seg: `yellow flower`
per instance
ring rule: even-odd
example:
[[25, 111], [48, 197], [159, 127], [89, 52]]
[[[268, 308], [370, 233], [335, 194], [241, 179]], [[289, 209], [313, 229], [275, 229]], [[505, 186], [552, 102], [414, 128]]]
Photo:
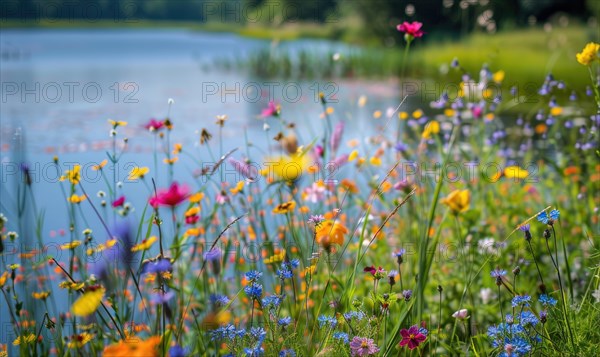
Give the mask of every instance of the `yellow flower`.
[[71, 349], [81, 348], [82, 347], [86, 344], [92, 340], [93, 337], [94, 336], [86, 332], [83, 332], [83, 333], [72, 336], [67, 346]]
[[358, 156], [358, 152], [357, 150], [353, 150], [349, 155], [348, 157], [348, 161], [351, 162], [355, 160]]
[[440, 126], [438, 122], [434, 120], [433, 120], [428, 123], [425, 126], [422, 136], [423, 139], [428, 139], [430, 138], [432, 134], [438, 134], [440, 131]]
[[142, 178], [149, 172], [149, 168], [147, 167], [134, 167], [130, 172], [128, 178], [128, 180], [132, 181], [137, 179]]
[[163, 161], [166, 165], [167, 164], [172, 165], [178, 161], [178, 157], [174, 157], [170, 159], [168, 158], [164, 158]]
[[92, 314], [97, 310], [100, 305], [105, 293], [105, 289], [101, 286], [93, 286], [87, 288], [86, 292], [82, 295], [72, 304], [71, 308], [71, 312], [75, 315], [79, 317], [84, 317], [88, 316]]
[[189, 197], [189, 201], [192, 203], [199, 203], [204, 197], [204, 193], [200, 192], [196, 192], [198, 193], [193, 194]]
[[108, 121], [113, 127], [113, 129], [119, 126], [126, 126], [127, 124], [127, 122], [123, 121], [117, 121], [110, 119], [108, 119]]
[[507, 178], [524, 179], [529, 175], [528, 171], [517, 166], [509, 166], [504, 169], [504, 174]]
[[556, 107], [551, 108], [550, 113], [553, 116], [560, 116], [563, 112], [563, 108], [561, 107], [556, 106]]
[[501, 83], [504, 80], [505, 76], [505, 72], [502, 70], [499, 71], [493, 74], [493, 81], [497, 83]]
[[412, 116], [416, 119], [420, 119], [423, 115], [424, 114], [422, 110], [420, 109], [417, 110], [412, 113]]
[[195, 206], [193, 207], [192, 207], [185, 212], [184, 216], [187, 218], [187, 217], [191, 217], [196, 215], [200, 212], [200, 208], [199, 206]]
[[182, 150], [182, 144], [180, 143], [176, 143], [174, 144], [173, 155], [175, 155], [179, 154]]
[[72, 242], [61, 245], [61, 249], [64, 250], [69, 250], [74, 249], [79, 246], [81, 245], [81, 241], [77, 240], [72, 241]]
[[332, 107], [328, 107], [326, 108], [326, 112], [328, 115], [332, 115], [334, 112], [334, 108]]
[[296, 205], [296, 201], [290, 201], [288, 202], [282, 203], [273, 209], [273, 213], [278, 214], [285, 214], [293, 211]]
[[380, 157], [372, 156], [369, 161], [371, 165], [376, 166], [380, 166], [382, 162], [381, 158]]
[[98, 171], [105, 167], [109, 160], [105, 159], [97, 165], [93, 165], [92, 168], [93, 170]]
[[367, 101], [367, 97], [363, 95], [359, 97], [358, 104], [359, 107], [364, 107], [366, 105]]
[[268, 258], [267, 257], [264, 261], [265, 264], [269, 264], [282, 262], [285, 257], [286, 253], [286, 251], [285, 250], [281, 250], [281, 253], [276, 253], [272, 256]]
[[59, 180], [61, 181], [68, 180], [73, 184], [78, 184], [81, 178], [81, 173], [80, 175], [81, 167], [79, 164], [75, 164], [77, 165], [74, 165], [72, 170], [66, 170], [64, 174], [64, 175], [61, 176]]
[[2, 288], [5, 284], [7, 280], [8, 276], [8, 272], [6, 271], [1, 275], [0, 276], [0, 288]]
[[13, 345], [16, 346], [23, 344], [27, 344], [32, 343], [35, 341], [36, 337], [36, 335], [32, 333], [29, 334], [25, 335], [23, 335], [18, 337], [13, 341]]
[[406, 112], [403, 111], [398, 113], [398, 118], [402, 120], [407, 120], [409, 118], [409, 114]]
[[129, 340], [124, 341], [122, 340], [115, 344], [105, 347], [102, 354], [105, 357], [152, 357], [159, 356], [157, 349], [157, 347], [160, 343], [161, 339], [159, 336], [154, 336], [145, 341], [141, 341], [138, 337], [133, 337]]
[[600, 44], [592, 42], [589, 42], [584, 48], [580, 54], [579, 52], [576, 56], [578, 62], [583, 65], [588, 66], [594, 61], [599, 59], [598, 54], [600, 50]]
[[49, 291], [44, 291], [42, 292], [33, 292], [32, 295], [33, 298], [39, 300], [46, 300], [49, 296], [52, 293]]
[[77, 283], [69, 281], [64, 281], [60, 283], [59, 282], [59, 287], [63, 289], [74, 290], [79, 290], [83, 288], [84, 287], [84, 283], [80, 282], [81, 283]]
[[141, 243], [136, 245], [131, 248], [131, 251], [134, 252], [142, 250], [147, 250], [157, 241], [157, 237], [156, 236], [152, 236], [147, 239], [142, 241]]
[[464, 190], [457, 190], [453, 191], [446, 197], [441, 200], [442, 203], [448, 206], [453, 213], [456, 214], [463, 212], [469, 209], [470, 201], [470, 191], [466, 189]]
[[[308, 165], [308, 161], [305, 155], [299, 154], [288, 156], [284, 156], [277, 158], [267, 160], [268, 167], [261, 172], [269, 176], [272, 172], [277, 177], [285, 181], [292, 182], [299, 178], [305, 170]], [[273, 179], [273, 177], [268, 177], [268, 179]]]
[[382, 112], [380, 110], [376, 110], [373, 114], [373, 118], [375, 119], [379, 119], [382, 115]]
[[203, 228], [188, 228], [184, 234], [184, 235], [186, 238], [192, 236], [192, 237], [196, 237], [202, 234], [203, 234]]
[[445, 116], [449, 117], [453, 117], [455, 115], [455, 111], [452, 109], [448, 108], [447, 110], [446, 108], [444, 112]]
[[243, 190], [245, 183], [243, 180], [237, 183], [235, 187], [230, 189], [230, 192], [235, 195], [236, 194]]
[[107, 249], [112, 247], [117, 244], [117, 239], [113, 239], [106, 241], [106, 243], [101, 243], [97, 246], [93, 248], [88, 248], [86, 252], [88, 256], [89, 256], [95, 253], [101, 252]]
[[74, 204], [78, 204], [85, 200], [86, 198], [86, 196], [84, 195], [80, 195], [74, 194], [66, 199], [71, 203]]
[[347, 234], [349, 231], [345, 226], [340, 223], [336, 221], [327, 220], [320, 223], [316, 228], [316, 240], [323, 248], [327, 250], [331, 249], [332, 244], [342, 245], [344, 241], [344, 234]]

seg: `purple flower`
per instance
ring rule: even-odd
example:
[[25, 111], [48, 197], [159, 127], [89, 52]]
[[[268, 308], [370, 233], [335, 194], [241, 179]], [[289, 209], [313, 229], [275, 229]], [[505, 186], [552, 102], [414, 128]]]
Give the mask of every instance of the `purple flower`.
[[170, 259], [164, 258], [158, 258], [154, 260], [148, 260], [143, 264], [142, 269], [142, 274], [151, 273], [160, 273], [167, 272], [172, 270], [172, 265]]
[[330, 143], [331, 150], [334, 152], [338, 149], [340, 144], [344, 129], [344, 123], [345, 122], [341, 121], [336, 124], [336, 125], [331, 136]]
[[313, 224], [316, 226], [318, 226], [321, 222], [325, 220], [324, 216], [322, 215], [311, 215], [307, 223], [312, 224]]
[[166, 293], [164, 293], [160, 292], [152, 294], [150, 297], [150, 302], [155, 305], [163, 305], [167, 303], [171, 299], [175, 296], [174, 292], [170, 291]]
[[247, 180], [254, 181], [258, 176], [258, 172], [257, 168], [247, 163], [238, 160], [233, 158], [229, 158], [228, 161], [234, 168], [234, 169], [244, 177], [244, 179], [249, 179]]
[[350, 348], [352, 356], [370, 356], [378, 353], [380, 349], [375, 345], [374, 340], [365, 337], [361, 337], [355, 336], [350, 343]]
[[402, 339], [399, 345], [402, 347], [403, 346], [407, 345], [410, 350], [412, 350], [416, 348], [423, 342], [427, 339], [427, 336], [421, 332], [417, 325], [412, 325], [408, 330], [403, 328], [400, 332]]

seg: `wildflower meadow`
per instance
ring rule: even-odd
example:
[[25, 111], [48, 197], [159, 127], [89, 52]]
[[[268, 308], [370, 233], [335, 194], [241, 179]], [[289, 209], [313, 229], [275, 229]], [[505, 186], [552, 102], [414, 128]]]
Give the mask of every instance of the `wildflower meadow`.
[[[227, 112], [197, 122], [197, 132], [179, 128], [182, 119], [172, 114], [181, 101], [164, 97], [163, 110], [140, 125], [120, 116], [93, 125], [109, 143], [89, 160], [74, 162], [52, 153], [46, 170], [58, 178], [50, 187], [61, 198], [45, 204], [30, 162], [18, 159], [18, 168], [3, 185], [1, 211], [0, 286], [3, 309], [0, 356], [558, 356], [597, 356], [600, 342], [600, 150], [599, 43], [577, 44], [581, 51], [569, 54], [569, 70], [590, 79], [586, 90], [571, 86], [570, 79], [547, 74], [536, 91], [541, 99], [529, 107], [517, 105], [524, 99], [510, 71], [480, 63], [477, 69], [463, 67], [460, 56], [447, 64], [448, 75], [460, 78], [456, 88], [441, 92], [427, 107], [406, 110], [411, 94], [402, 94], [395, 106], [386, 112], [377, 107], [370, 121], [374, 135], [348, 135], [353, 111], [366, 110], [375, 94], [350, 100], [319, 91], [313, 103], [290, 103], [275, 97], [250, 114], [262, 135], [249, 140], [244, 128], [234, 126]], [[412, 56], [412, 47], [428, 35], [428, 23], [402, 22], [393, 27], [402, 37], [403, 65]], [[313, 106], [321, 114], [309, 123], [312, 135], [298, 132], [296, 119], [288, 114], [294, 106]], [[151, 150], [134, 154], [133, 143], [144, 143]], [[233, 139], [222, 136], [229, 129], [236, 133]], [[175, 139], [186, 136], [187, 144]]]

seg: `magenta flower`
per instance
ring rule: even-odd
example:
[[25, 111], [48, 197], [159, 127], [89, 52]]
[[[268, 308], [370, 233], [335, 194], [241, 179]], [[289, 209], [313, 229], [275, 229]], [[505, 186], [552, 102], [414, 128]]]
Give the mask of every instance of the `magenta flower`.
[[422, 37], [424, 33], [421, 29], [421, 28], [423, 24], [419, 22], [416, 21], [411, 23], [407, 22], [403, 22], [402, 24], [397, 25], [397, 30], [401, 32], [405, 33], [406, 36], [410, 36], [409, 39], [411, 40], [414, 38], [418, 38]]
[[179, 186], [177, 182], [173, 182], [168, 190], [163, 189], [159, 190], [156, 194], [150, 197], [149, 203], [153, 208], [157, 208], [159, 206], [167, 206], [174, 207], [183, 202], [187, 198], [189, 194], [189, 189], [185, 186]]
[[148, 123], [144, 125], [145, 128], [150, 131], [157, 131], [161, 129], [164, 125], [164, 122], [151, 118]]
[[352, 356], [370, 356], [376, 354], [380, 350], [375, 344], [373, 339], [369, 339], [365, 337], [361, 337], [355, 336], [350, 343], [350, 347]]
[[401, 347], [407, 345], [410, 350], [412, 350], [416, 348], [423, 342], [427, 339], [427, 336], [420, 331], [417, 325], [412, 325], [408, 330], [403, 328], [400, 332], [403, 339], [401, 340], [400, 345]]
[[123, 206], [123, 205], [125, 201], [125, 196], [120, 196], [120, 197], [116, 199], [116, 200], [112, 202], [112, 207], [114, 208]]
[[261, 116], [265, 118], [267, 117], [274, 116], [278, 116], [279, 114], [279, 106], [275, 104], [275, 102], [274, 101], [270, 101], [268, 104], [267, 108], [263, 108]]

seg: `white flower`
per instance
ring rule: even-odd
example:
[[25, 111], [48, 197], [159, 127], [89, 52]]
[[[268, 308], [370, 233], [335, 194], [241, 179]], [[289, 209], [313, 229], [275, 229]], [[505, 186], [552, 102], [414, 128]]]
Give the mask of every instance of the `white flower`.
[[168, 102], [169, 105], [174, 104], [174, 101], [171, 97], [170, 99], [169, 97]]
[[592, 296], [596, 299], [596, 303], [599, 303], [600, 301], [600, 289], [595, 290], [592, 294]]
[[468, 314], [468, 310], [466, 309], [461, 309], [452, 314], [452, 318], [453, 317], [460, 320], [464, 320], [470, 317]]
[[479, 296], [481, 297], [483, 304], [488, 304], [494, 296], [493, 295], [493, 290], [490, 288], [484, 288], [480, 290]]

